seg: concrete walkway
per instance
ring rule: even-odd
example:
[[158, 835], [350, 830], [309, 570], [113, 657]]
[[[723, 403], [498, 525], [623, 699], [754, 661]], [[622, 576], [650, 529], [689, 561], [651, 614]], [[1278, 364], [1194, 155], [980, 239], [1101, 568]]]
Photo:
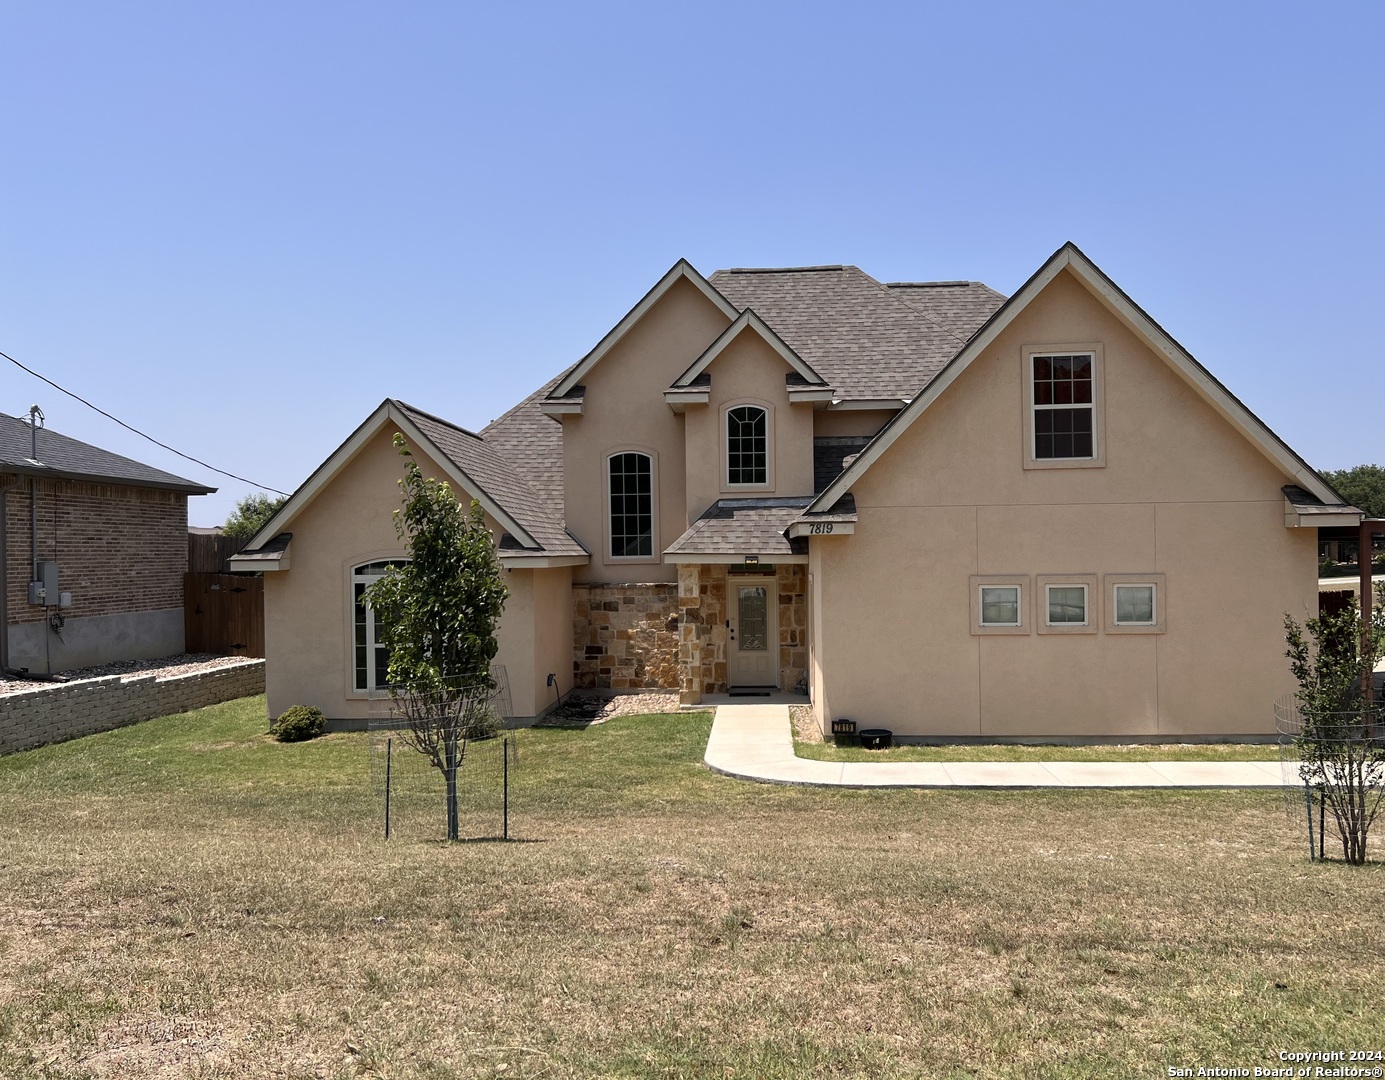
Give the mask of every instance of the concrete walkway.
[[1284, 783], [1278, 761], [1252, 762], [826, 762], [798, 758], [794, 752], [788, 708], [785, 704], [718, 704], [704, 760], [712, 770], [737, 778], [771, 783], [869, 788], [1277, 788]]

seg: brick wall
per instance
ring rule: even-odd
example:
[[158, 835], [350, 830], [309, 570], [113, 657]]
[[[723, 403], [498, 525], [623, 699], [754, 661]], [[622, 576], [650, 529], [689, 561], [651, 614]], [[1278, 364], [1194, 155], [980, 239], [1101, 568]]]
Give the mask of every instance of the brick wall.
[[46, 684], [19, 693], [0, 696], [0, 755], [108, 730], [160, 716], [169, 715], [264, 692], [264, 660], [253, 660], [211, 670], [162, 678], [155, 676], [113, 676], [64, 684]]
[[678, 587], [673, 584], [578, 584], [573, 585], [574, 687], [580, 689], [673, 689], [679, 687], [678, 640]]
[[[187, 495], [164, 490], [59, 480], [36, 480], [38, 516], [38, 559], [58, 562], [61, 591], [71, 592], [73, 605], [63, 613], [70, 618], [182, 608], [183, 602], [183, 575], [187, 567]], [[7, 496], [6, 533], [8, 619], [12, 623], [36, 622], [46, 618], [44, 608], [27, 603], [32, 562], [29, 481], [22, 479]]]

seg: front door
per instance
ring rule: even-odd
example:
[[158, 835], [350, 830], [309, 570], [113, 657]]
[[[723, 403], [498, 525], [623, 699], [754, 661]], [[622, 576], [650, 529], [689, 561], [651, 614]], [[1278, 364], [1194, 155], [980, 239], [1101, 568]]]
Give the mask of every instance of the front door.
[[728, 582], [729, 603], [728, 636], [728, 683], [730, 687], [775, 687], [778, 683], [778, 661], [777, 588], [773, 578], [751, 579], [731, 577]]

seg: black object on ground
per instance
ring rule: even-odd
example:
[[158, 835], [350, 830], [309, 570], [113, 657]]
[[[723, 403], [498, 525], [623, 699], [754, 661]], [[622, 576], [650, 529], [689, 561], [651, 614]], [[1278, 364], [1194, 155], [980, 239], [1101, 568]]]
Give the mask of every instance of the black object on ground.
[[869, 750], [877, 750], [889, 748], [892, 744], [892, 729], [863, 729], [858, 733], [862, 748]]

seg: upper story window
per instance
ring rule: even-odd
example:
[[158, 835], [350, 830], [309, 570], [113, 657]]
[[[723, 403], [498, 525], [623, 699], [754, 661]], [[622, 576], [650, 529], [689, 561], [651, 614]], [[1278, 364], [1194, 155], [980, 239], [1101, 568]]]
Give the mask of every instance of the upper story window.
[[1091, 353], [1037, 354], [1032, 356], [1033, 445], [1032, 451], [1034, 460], [1075, 459], [1093, 459], [1096, 455], [1095, 432], [1095, 356]]
[[354, 567], [352, 573], [354, 690], [364, 692], [388, 687], [389, 652], [383, 642], [383, 624], [378, 612], [366, 604], [365, 595], [367, 587], [385, 574], [390, 568], [405, 565], [402, 560], [372, 562]]
[[766, 409], [751, 405], [745, 405], [727, 410], [727, 486], [766, 486], [768, 482], [768, 414]]
[[608, 475], [610, 534], [610, 556], [618, 558], [653, 558], [653, 472], [651, 455], [631, 451], [613, 454], [608, 459]]

